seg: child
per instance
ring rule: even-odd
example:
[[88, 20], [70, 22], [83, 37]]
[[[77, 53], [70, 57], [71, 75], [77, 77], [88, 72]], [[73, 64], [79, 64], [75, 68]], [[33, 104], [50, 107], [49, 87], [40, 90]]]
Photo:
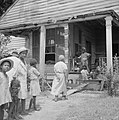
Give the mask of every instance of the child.
[[88, 80], [88, 75], [89, 75], [86, 65], [84, 65], [82, 70], [81, 71], [82, 80]]
[[35, 111], [39, 111], [41, 109], [37, 109], [36, 106], [36, 96], [40, 95], [41, 89], [40, 88], [39, 79], [41, 78], [40, 75], [39, 71], [36, 69], [36, 65], [37, 63], [36, 59], [31, 59], [30, 62], [30, 66], [28, 72], [28, 76], [30, 80], [30, 94], [32, 97], [30, 101], [29, 107], [29, 111], [31, 111], [31, 108], [33, 104], [33, 108]]
[[77, 58], [81, 59], [82, 68], [84, 65], [87, 67], [88, 72], [89, 72], [88, 61], [88, 60], [91, 55], [91, 54], [86, 52], [86, 48], [84, 47], [82, 47], [82, 54]]
[[90, 73], [90, 79], [96, 79], [96, 74], [95, 69], [92, 69]]
[[[0, 120], [3, 120], [4, 115], [4, 111], [5, 105], [6, 104], [10, 102], [12, 102], [10, 93], [9, 88], [9, 80], [7, 75], [6, 72], [10, 70], [13, 66], [13, 61], [9, 59], [4, 59], [0, 60], [0, 70], [1, 68], [0, 75]], [[10, 117], [10, 113], [8, 113], [8, 120], [12, 120]]]
[[11, 82], [10, 87], [10, 91], [12, 99], [12, 103], [10, 105], [10, 111], [9, 109], [10, 113], [13, 113], [13, 115], [11, 115], [11, 118], [16, 119], [22, 118], [18, 115], [18, 108], [19, 100], [18, 95], [20, 88], [20, 81], [17, 80], [15, 76], [14, 76], [12, 81]]

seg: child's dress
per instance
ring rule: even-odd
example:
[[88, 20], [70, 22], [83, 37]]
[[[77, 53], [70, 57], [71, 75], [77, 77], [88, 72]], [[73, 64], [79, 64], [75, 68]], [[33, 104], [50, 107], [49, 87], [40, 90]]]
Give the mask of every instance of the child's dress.
[[30, 84], [30, 95], [35, 96], [40, 95], [41, 90], [40, 87], [39, 80], [40, 72], [35, 68], [31, 66], [30, 67], [28, 71], [28, 76], [31, 81]]
[[82, 80], [88, 80], [88, 73], [89, 75], [88, 71], [83, 69], [81, 72], [82, 78]]
[[17, 80], [12, 80], [10, 86], [10, 91], [13, 103], [14, 102], [18, 100], [18, 95], [20, 88], [20, 82]]
[[4, 73], [0, 72], [0, 106], [6, 103], [12, 102], [10, 93], [9, 88], [9, 81], [8, 76], [5, 76]]

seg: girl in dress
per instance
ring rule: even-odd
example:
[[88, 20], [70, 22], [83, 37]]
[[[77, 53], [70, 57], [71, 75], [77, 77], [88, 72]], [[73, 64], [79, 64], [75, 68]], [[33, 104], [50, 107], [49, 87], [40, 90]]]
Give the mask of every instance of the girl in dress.
[[[8, 71], [13, 67], [13, 61], [9, 59], [3, 59], [1, 60], [0, 61], [0, 71], [1, 69], [0, 74], [0, 120], [3, 120], [4, 116], [4, 112], [5, 106], [6, 104], [12, 102], [10, 93], [9, 88], [9, 81], [8, 77], [6, 73]], [[10, 118], [10, 114], [11, 114], [9, 111], [8, 116], [8, 120], [13, 120]]]
[[33, 104], [33, 108], [35, 111], [39, 111], [40, 109], [39, 107], [39, 110], [36, 106], [36, 96], [40, 95], [41, 90], [40, 87], [39, 81], [41, 78], [40, 73], [37, 69], [36, 67], [37, 63], [36, 59], [31, 59], [30, 62], [30, 66], [28, 70], [28, 77], [30, 80], [30, 94], [32, 97], [30, 101], [29, 107], [29, 111], [30, 111]]
[[88, 75], [89, 75], [86, 65], [84, 65], [82, 70], [81, 71], [82, 80], [88, 80]]

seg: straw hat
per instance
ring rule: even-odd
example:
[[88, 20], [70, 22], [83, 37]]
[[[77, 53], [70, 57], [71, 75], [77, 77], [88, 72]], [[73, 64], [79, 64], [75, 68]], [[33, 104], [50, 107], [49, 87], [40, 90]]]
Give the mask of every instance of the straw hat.
[[22, 48], [18, 49], [18, 54], [20, 54], [20, 53], [25, 51], [28, 52], [29, 50], [25, 47], [20, 47]]
[[9, 69], [10, 71], [13, 67], [14, 63], [11, 59], [3, 58], [5, 59], [1, 59], [0, 62], [0, 68], [4, 62], [9, 62], [10, 64], [10, 69]]
[[14, 53], [18, 54], [18, 50], [16, 49], [12, 51], [12, 55]]

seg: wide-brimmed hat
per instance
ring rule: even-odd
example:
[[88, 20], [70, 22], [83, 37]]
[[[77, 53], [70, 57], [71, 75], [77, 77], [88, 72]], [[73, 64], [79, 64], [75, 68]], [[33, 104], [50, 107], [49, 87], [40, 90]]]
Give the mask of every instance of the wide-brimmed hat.
[[18, 54], [18, 50], [16, 49], [12, 51], [12, 55], [14, 53]]
[[0, 68], [4, 62], [9, 62], [10, 64], [10, 69], [9, 69], [10, 71], [13, 67], [14, 63], [11, 59], [3, 58], [5, 59], [1, 59], [0, 62]]
[[25, 51], [28, 52], [29, 50], [25, 47], [20, 47], [22, 48], [18, 49], [18, 54], [20, 54], [20, 53]]

